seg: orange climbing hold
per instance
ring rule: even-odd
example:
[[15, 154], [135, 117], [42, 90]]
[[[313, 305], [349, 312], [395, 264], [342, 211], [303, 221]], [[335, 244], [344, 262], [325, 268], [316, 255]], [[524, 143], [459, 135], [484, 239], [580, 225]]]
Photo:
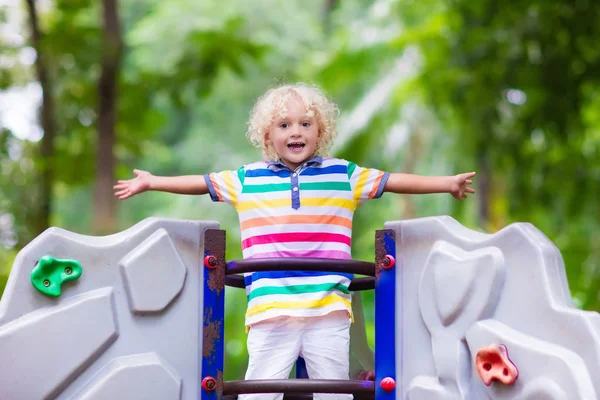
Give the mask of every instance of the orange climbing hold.
[[507, 349], [505, 345], [493, 344], [480, 349], [477, 353], [475, 362], [477, 370], [482, 380], [486, 386], [490, 386], [492, 382], [496, 380], [506, 385], [512, 385], [518, 377], [518, 370], [509, 358]]

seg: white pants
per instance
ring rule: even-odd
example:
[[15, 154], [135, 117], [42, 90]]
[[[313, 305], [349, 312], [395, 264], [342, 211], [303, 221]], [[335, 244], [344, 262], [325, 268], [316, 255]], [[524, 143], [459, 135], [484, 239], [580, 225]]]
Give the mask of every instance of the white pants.
[[[247, 341], [249, 357], [249, 363], [245, 379], [287, 379], [298, 357], [304, 357], [309, 377], [313, 379], [349, 379], [349, 335], [350, 321], [346, 312], [337, 311], [321, 317], [300, 318], [296, 317], [283, 317], [254, 324], [250, 329]], [[239, 395], [238, 400], [279, 400], [283, 399], [283, 394], [271, 393], [273, 394], [257, 394]], [[351, 394], [322, 394], [314, 393], [314, 400], [342, 400], [353, 399]]]

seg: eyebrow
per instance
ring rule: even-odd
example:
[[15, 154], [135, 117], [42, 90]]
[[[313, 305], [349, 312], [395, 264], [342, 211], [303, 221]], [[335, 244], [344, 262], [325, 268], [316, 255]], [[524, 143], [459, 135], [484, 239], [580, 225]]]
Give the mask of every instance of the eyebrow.
[[[299, 120], [304, 121], [309, 121], [312, 119], [316, 120], [317, 118], [314, 116], [310, 117], [306, 115], [301, 117], [300, 116]], [[275, 119], [274, 117], [274, 121], [283, 121], [290, 120], [290, 117], [288, 116], [284, 117], [278, 116], [277, 115]]]

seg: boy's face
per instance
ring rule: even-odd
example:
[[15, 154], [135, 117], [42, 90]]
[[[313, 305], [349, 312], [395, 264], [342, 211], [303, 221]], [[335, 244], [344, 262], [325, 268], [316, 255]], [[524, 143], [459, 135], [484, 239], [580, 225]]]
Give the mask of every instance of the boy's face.
[[315, 116], [307, 116], [306, 109], [300, 98], [297, 96], [290, 99], [286, 106], [286, 117], [276, 115], [267, 133], [265, 138], [267, 145], [271, 144], [275, 149], [282, 162], [293, 170], [312, 157], [320, 140], [319, 133], [318, 123]]

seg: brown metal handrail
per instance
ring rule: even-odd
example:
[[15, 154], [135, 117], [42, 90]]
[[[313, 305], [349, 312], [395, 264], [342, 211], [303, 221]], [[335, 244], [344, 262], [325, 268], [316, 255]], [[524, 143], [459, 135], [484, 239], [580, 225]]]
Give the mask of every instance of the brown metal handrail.
[[267, 379], [263, 380], [238, 380], [223, 382], [223, 393], [225, 396], [241, 394], [272, 393], [283, 393], [287, 395], [298, 394], [321, 393], [335, 393], [354, 394], [355, 398], [368, 399], [374, 399], [375, 391], [375, 384], [373, 381], [361, 380], [338, 380], [316, 379]]
[[246, 272], [275, 271], [282, 270], [326, 271], [331, 272], [352, 273], [375, 277], [376, 264], [372, 262], [324, 258], [312, 258], [290, 257], [288, 258], [256, 258], [231, 261], [227, 262], [226, 275], [240, 274]]
[[[334, 393], [353, 394], [355, 400], [373, 400], [375, 396], [375, 386], [373, 381], [361, 380], [331, 380], [309, 379], [266, 379], [264, 380], [240, 380], [223, 382], [223, 393], [224, 399], [236, 399], [238, 394], [277, 393], [284, 393], [284, 400], [300, 400], [309, 399], [313, 393]], [[348, 290], [366, 290], [373, 289], [375, 284], [376, 264], [371, 262], [320, 258], [294, 258], [276, 259], [264, 258], [262, 259], [247, 259], [227, 262], [225, 284], [229, 286], [244, 288], [244, 277], [238, 274], [249, 272], [288, 270], [319, 271], [353, 273], [370, 276], [365, 278], [353, 278]]]

